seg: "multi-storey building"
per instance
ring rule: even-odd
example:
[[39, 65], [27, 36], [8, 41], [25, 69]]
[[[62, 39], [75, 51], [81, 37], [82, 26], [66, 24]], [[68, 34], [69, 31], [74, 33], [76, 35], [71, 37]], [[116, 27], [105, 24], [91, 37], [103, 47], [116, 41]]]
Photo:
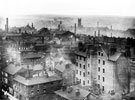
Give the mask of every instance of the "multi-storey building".
[[76, 80], [80, 80], [81, 85], [84, 86], [91, 86], [95, 75], [96, 75], [96, 53], [95, 55], [96, 48], [92, 45], [86, 45], [88, 46], [83, 48], [85, 49], [81, 50], [77, 50], [79, 51], [75, 52], [76, 56]]
[[15, 75], [14, 82], [14, 86], [13, 84], [14, 90], [14, 97], [18, 98], [20, 100], [42, 100], [47, 99], [46, 96], [48, 92], [51, 92], [55, 90], [60, 89], [61, 85], [61, 78], [55, 75], [53, 76], [48, 77], [44, 76], [30, 78], [26, 78], [19, 75], [17, 75], [16, 77]]
[[122, 90], [127, 90], [128, 86], [127, 88], [127, 73], [129, 65], [129, 63], [127, 57], [125, 56], [125, 52], [120, 51], [122, 50], [117, 50], [119, 49], [115, 47], [103, 46], [103, 45], [98, 47], [101, 49], [98, 50], [97, 55], [97, 82], [98, 86], [103, 92], [108, 93], [112, 91], [117, 92], [124, 91]]

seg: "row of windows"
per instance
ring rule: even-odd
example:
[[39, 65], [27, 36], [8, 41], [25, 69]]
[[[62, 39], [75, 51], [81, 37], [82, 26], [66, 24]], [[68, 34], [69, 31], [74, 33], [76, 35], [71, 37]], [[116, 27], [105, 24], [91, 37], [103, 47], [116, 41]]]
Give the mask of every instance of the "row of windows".
[[[87, 76], [85, 74], [85, 72], [82, 72], [80, 70], [80, 77], [82, 74], [83, 73], [83, 77]], [[79, 71], [77, 70], [76, 69], [76, 74], [79, 74]], [[88, 72], [88, 75], [90, 75], [90, 72]]]
[[8, 74], [2, 71], [3, 72], [1, 72], [3, 76], [8, 77]]
[[[98, 67], [98, 72], [100, 72], [100, 67]], [[105, 69], [103, 67], [103, 73], [105, 73]]]
[[[79, 80], [81, 84], [82, 82], [84, 86], [86, 82], [82, 80], [77, 78], [77, 80]], [[90, 84], [90, 81], [88, 80], [87, 79], [87, 83]]]
[[[101, 64], [101, 60], [99, 58], [98, 60], [98, 64]], [[105, 61], [103, 60], [102, 64], [105, 65]]]
[[[103, 76], [102, 78], [103, 82], [105, 82], [105, 78]], [[98, 80], [100, 80], [100, 75], [98, 75]]]
[[85, 61], [87, 59], [85, 57], [77, 56], [76, 55], [77, 59], [79, 59]]
[[102, 52], [98, 52], [99, 57], [100, 56], [103, 56], [103, 53]]
[[[104, 86], [102, 86], [102, 91], [104, 91]], [[101, 88], [99, 83], [98, 86], [100, 88]]]
[[[80, 67], [81, 69], [83, 66], [83, 69], [86, 69], [85, 65], [81, 66], [83, 65], [81, 64], [78, 65], [78, 62], [76, 62], [76, 66]], [[88, 66], [89, 67], [90, 67], [89, 63]]]

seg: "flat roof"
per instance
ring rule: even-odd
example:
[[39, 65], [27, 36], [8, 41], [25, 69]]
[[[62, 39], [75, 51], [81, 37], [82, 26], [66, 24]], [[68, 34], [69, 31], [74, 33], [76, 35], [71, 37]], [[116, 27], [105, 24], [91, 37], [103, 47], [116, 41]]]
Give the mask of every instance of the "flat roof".
[[45, 76], [35, 77], [27, 79], [26, 78], [19, 75], [16, 75], [14, 78], [14, 80], [27, 86], [29, 86], [39, 84], [46, 83], [59, 80], [63, 80], [58, 76], [56, 75], [48, 77]]
[[[65, 90], [63, 91], [62, 89], [55, 91], [56, 94], [62, 97], [67, 99], [68, 100], [83, 100], [88, 96], [90, 92], [87, 91], [76, 86], [72, 86], [72, 90], [69, 94], [67, 90]], [[78, 96], [76, 96], [76, 92], [78, 88], [80, 92], [80, 95]]]

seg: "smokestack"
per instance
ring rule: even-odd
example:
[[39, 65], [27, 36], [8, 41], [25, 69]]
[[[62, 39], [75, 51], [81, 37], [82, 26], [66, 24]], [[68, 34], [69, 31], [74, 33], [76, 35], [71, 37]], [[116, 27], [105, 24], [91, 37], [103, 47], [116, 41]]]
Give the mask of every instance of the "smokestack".
[[111, 26], [111, 38], [112, 36], [112, 24]]
[[6, 18], [6, 22], [5, 29], [6, 33], [8, 33], [8, 18]]
[[74, 30], [74, 34], [76, 34], [76, 24], [75, 22]]
[[33, 28], [34, 27], [33, 24], [33, 22], [31, 26]]
[[80, 94], [80, 89], [77, 89], [76, 92], [76, 96], [79, 96]]
[[96, 38], [96, 30], [94, 33], [94, 34]]
[[98, 28], [98, 37], [100, 37], [100, 30]]

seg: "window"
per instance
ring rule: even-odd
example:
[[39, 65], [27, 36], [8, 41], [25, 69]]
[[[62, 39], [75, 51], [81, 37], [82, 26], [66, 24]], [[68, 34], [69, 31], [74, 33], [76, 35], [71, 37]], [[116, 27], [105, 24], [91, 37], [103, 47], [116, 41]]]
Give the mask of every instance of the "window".
[[31, 95], [34, 95], [34, 91], [32, 89], [31, 91]]
[[105, 73], [105, 69], [103, 69], [103, 73]]
[[85, 65], [83, 65], [84, 70], [85, 69]]
[[83, 81], [83, 85], [85, 85], [85, 81]]
[[85, 71], [83, 74], [84, 78], [85, 76]]
[[77, 60], [78, 58], [78, 56], [76, 55]]
[[39, 93], [39, 89], [37, 89], [37, 93]]
[[98, 63], [100, 64], [100, 59], [98, 59]]
[[80, 78], [80, 82], [81, 84], [81, 80]]
[[100, 52], [98, 52], [99, 57], [100, 56]]
[[88, 67], [90, 67], [90, 64], [88, 64]]
[[5, 73], [5, 76], [8, 77], [8, 75], [9, 74]]
[[85, 58], [84, 56], [84, 60], [85, 62]]
[[81, 65], [80, 63], [80, 67], [81, 69]]
[[46, 89], [43, 89], [44, 94], [46, 91]]
[[100, 80], [100, 75], [98, 75], [98, 80]]
[[80, 55], [80, 59], [81, 61], [81, 57]]
[[103, 56], [103, 53], [101, 53], [101, 56]]
[[100, 72], [100, 67], [98, 67], [98, 71]]
[[81, 76], [81, 72], [80, 70], [80, 74]]
[[76, 66], [78, 66], [78, 62], [76, 62]]
[[105, 61], [103, 59], [103, 65], [105, 65]]
[[103, 81], [104, 83], [105, 79], [103, 76]]
[[88, 79], [88, 83], [89, 85], [89, 81]]
[[104, 86], [102, 86], [102, 90], [104, 91]]
[[88, 72], [88, 76], [90, 73], [91, 72]]
[[76, 74], [78, 74], [78, 70], [76, 70]]

